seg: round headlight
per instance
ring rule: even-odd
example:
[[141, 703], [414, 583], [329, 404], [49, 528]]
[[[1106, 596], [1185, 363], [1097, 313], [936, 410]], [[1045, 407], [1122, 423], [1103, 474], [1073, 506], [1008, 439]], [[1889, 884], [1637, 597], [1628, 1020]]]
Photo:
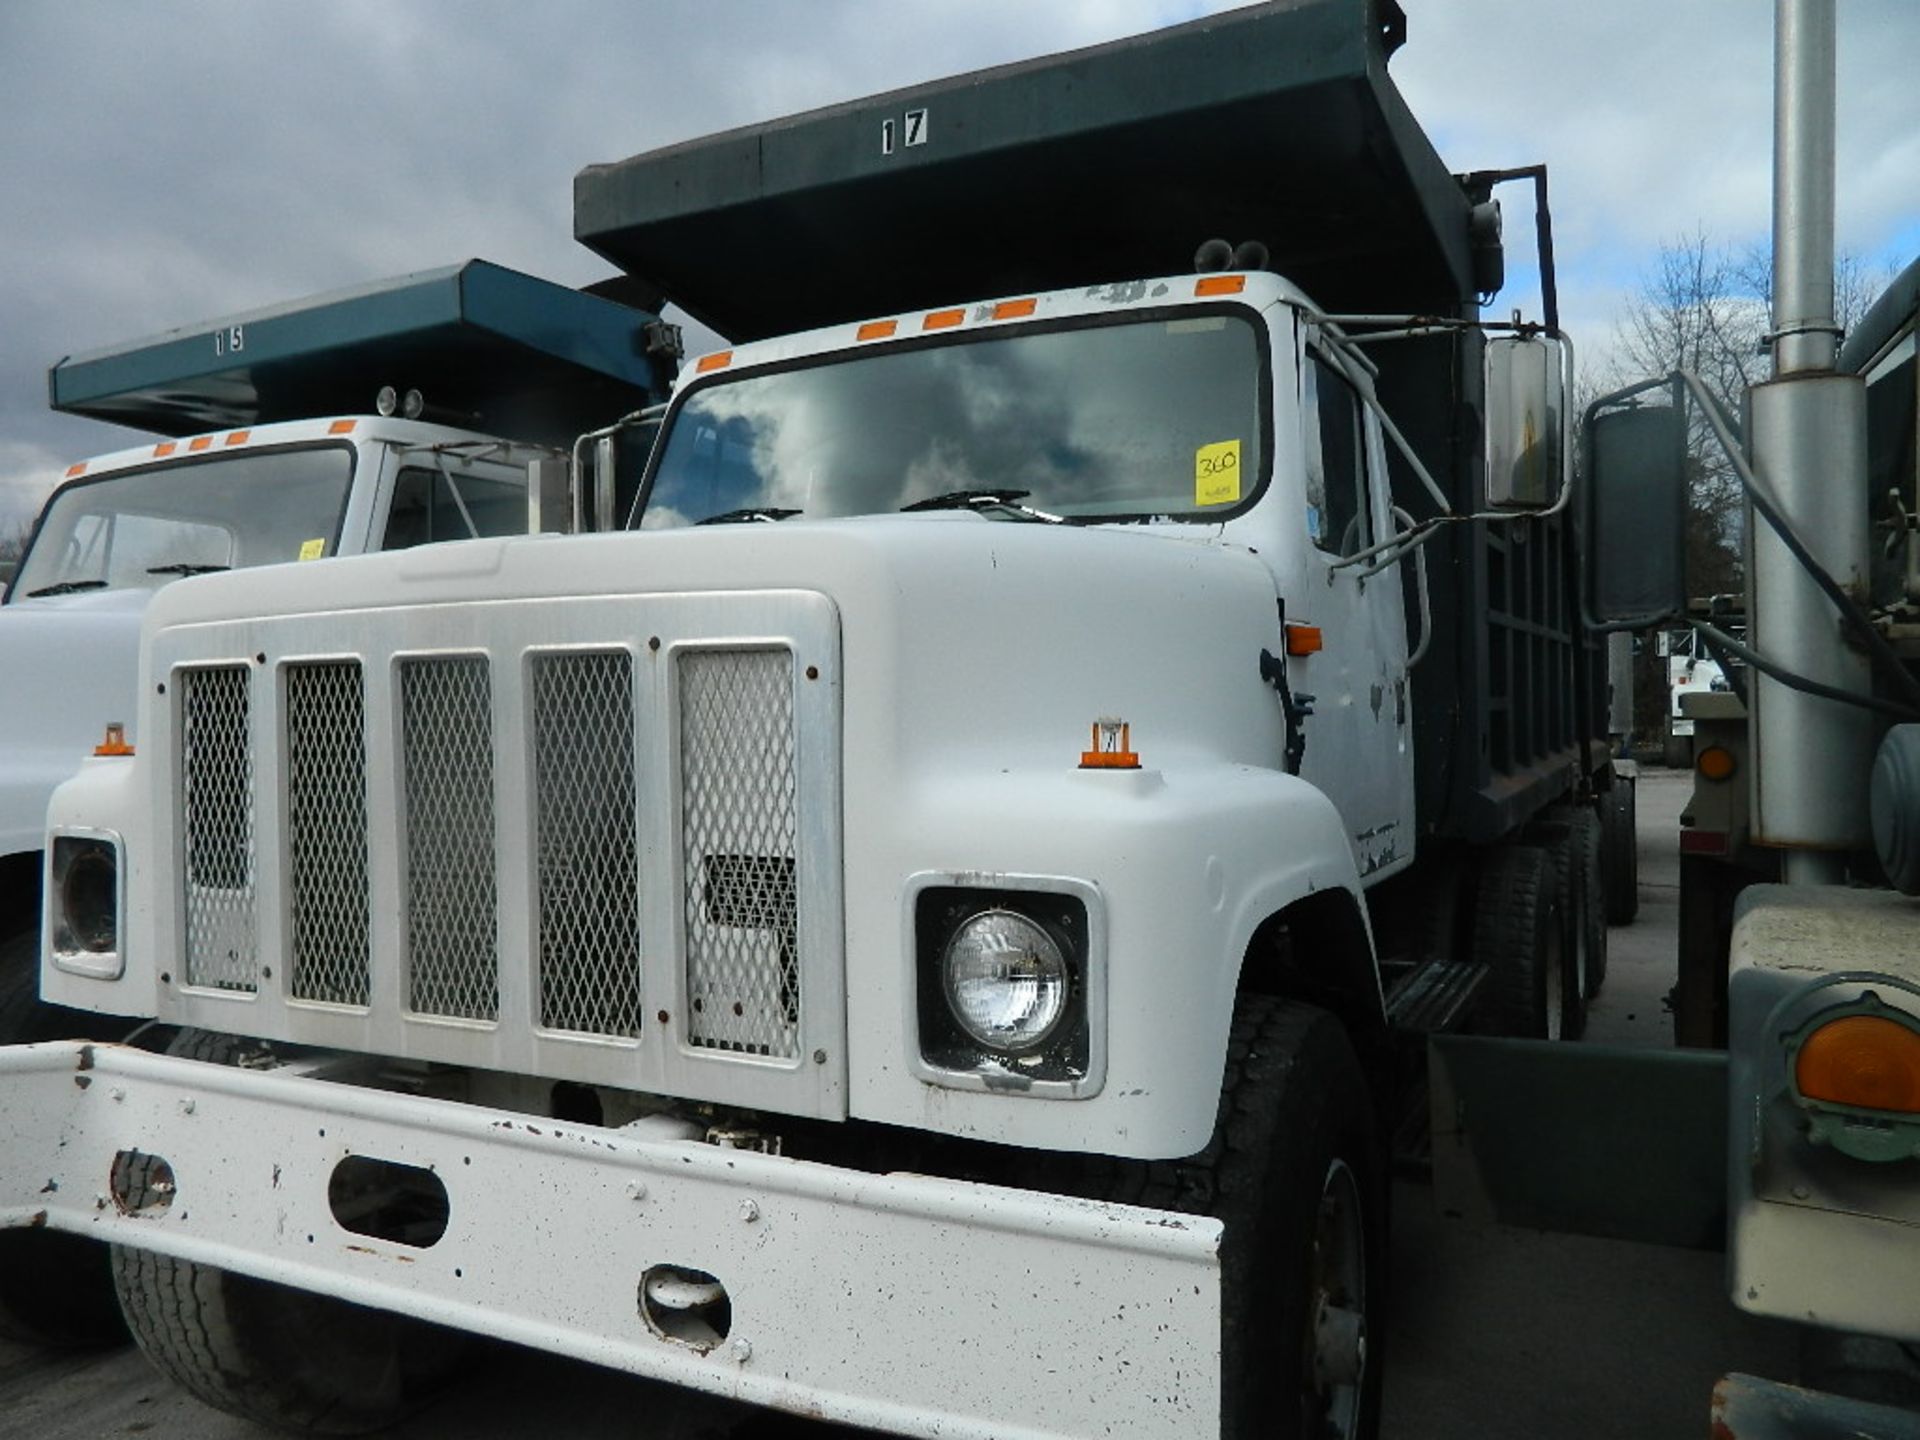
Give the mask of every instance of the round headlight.
[[953, 1015], [968, 1036], [985, 1047], [1008, 1052], [1030, 1051], [1044, 1043], [1054, 1032], [1066, 1012], [1070, 986], [1069, 971], [1061, 949], [1045, 929], [1025, 916], [1006, 910], [989, 910], [971, 917], [956, 929], [944, 953], [943, 974], [946, 997]]

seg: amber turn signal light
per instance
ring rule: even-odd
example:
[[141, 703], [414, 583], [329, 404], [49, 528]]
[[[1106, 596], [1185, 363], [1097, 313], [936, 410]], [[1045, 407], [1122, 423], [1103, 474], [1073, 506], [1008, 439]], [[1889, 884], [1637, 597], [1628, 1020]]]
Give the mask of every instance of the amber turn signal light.
[[1795, 1081], [1800, 1094], [1808, 1099], [1872, 1110], [1920, 1115], [1920, 1032], [1887, 1017], [1855, 1013], [1838, 1018], [1814, 1029], [1801, 1044], [1795, 1067]]
[[1714, 781], [1723, 781], [1732, 777], [1738, 768], [1737, 758], [1732, 751], [1722, 746], [1710, 746], [1701, 750], [1695, 759], [1695, 767], [1704, 778]]

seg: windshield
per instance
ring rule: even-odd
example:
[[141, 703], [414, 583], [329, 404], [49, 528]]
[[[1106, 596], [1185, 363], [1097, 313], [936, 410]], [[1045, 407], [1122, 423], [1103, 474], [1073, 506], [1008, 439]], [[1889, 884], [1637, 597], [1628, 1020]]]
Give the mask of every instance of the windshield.
[[12, 598], [106, 588], [154, 587], [183, 575], [322, 557], [334, 553], [354, 467], [354, 453], [348, 446], [332, 446], [225, 454], [199, 462], [112, 473], [68, 486], [56, 494], [15, 579]]
[[689, 392], [669, 424], [640, 520], [643, 529], [688, 525], [719, 516], [775, 519], [782, 512], [816, 518], [897, 511], [916, 503], [987, 488], [1039, 510], [1076, 520], [1163, 518], [1211, 523], [1252, 500], [1265, 474], [1265, 392], [1262, 333], [1245, 312], [1190, 311], [1049, 330], [1029, 329], [831, 357], [802, 367], [711, 383]]

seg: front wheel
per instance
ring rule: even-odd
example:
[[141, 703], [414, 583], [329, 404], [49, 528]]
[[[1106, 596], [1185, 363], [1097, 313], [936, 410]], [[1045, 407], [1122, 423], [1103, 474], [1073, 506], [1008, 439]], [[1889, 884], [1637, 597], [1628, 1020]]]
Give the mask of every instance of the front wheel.
[[1212, 1212], [1226, 1224], [1222, 1255], [1222, 1435], [1233, 1437], [1336, 1437], [1357, 1440], [1376, 1435], [1379, 1419], [1385, 1291], [1386, 1189], [1367, 1080], [1342, 1026], [1324, 1010], [1271, 997], [1247, 996], [1237, 1007], [1216, 1139]]
[[[114, 1245], [111, 1270], [129, 1330], [153, 1365], [199, 1398], [220, 1410], [272, 1426], [310, 1434], [355, 1435], [386, 1427], [430, 1402], [466, 1366], [478, 1346], [473, 1337], [419, 1320], [303, 1291], [209, 1265]], [[181, 1031], [168, 1048], [173, 1055], [216, 1064], [236, 1064], [260, 1055], [268, 1047], [240, 1037], [191, 1029]]]

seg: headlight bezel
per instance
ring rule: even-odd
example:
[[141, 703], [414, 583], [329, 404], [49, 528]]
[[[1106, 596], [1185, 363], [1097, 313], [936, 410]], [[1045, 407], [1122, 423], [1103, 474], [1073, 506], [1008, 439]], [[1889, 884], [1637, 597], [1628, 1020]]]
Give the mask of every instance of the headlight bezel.
[[[946, 1088], [990, 1091], [1038, 1098], [1081, 1099], [1097, 1094], [1104, 1082], [1106, 1061], [1106, 946], [1104, 908], [1097, 886], [1069, 877], [946, 872], [912, 876], [907, 887], [906, 919], [915, 969], [909, 1003], [909, 1059], [918, 1078]], [[1068, 971], [1063, 1013], [1037, 1044], [1016, 1048], [990, 1046], [967, 1032], [950, 1004], [945, 965], [951, 941], [965, 924], [994, 911], [1009, 912], [1040, 928], [1059, 950]]]
[[[125, 972], [126, 919], [125, 848], [123, 838], [115, 831], [85, 827], [61, 827], [50, 833], [46, 857], [43, 919], [45, 943], [56, 970], [95, 979], [118, 980]], [[79, 887], [102, 884], [101, 871], [111, 890], [102, 916], [97, 893], [88, 897]], [[82, 897], [92, 910], [75, 916], [74, 907]]]

